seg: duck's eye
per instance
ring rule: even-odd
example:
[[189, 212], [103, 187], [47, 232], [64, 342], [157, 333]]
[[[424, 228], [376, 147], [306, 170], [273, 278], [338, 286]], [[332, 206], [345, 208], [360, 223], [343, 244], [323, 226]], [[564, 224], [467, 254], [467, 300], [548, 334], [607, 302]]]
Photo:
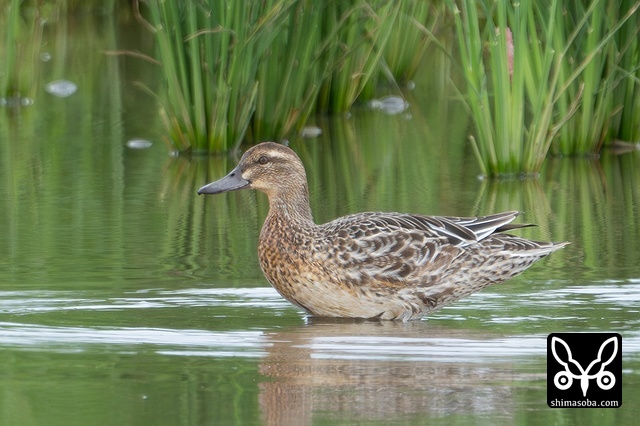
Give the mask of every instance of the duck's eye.
[[259, 156], [258, 163], [260, 163], [262, 165], [267, 164], [269, 162], [269, 158], [266, 156], [261, 156], [260, 158]]

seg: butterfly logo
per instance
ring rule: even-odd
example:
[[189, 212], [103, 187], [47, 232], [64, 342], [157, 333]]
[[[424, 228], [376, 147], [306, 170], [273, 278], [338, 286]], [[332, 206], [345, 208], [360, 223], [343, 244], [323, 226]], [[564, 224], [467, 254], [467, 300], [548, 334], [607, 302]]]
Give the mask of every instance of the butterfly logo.
[[[553, 336], [551, 342], [552, 353], [557, 362], [564, 367], [564, 371], [558, 372], [554, 377], [554, 385], [561, 390], [565, 390], [571, 387], [574, 379], [579, 380], [584, 398], [589, 387], [590, 380], [595, 379], [599, 388], [603, 390], [609, 390], [615, 385], [616, 379], [613, 373], [606, 371], [606, 367], [613, 361], [616, 356], [619, 349], [617, 337], [612, 337], [603, 342], [600, 347], [596, 358], [585, 368], [577, 361], [573, 357], [571, 350], [565, 341], [556, 336]], [[612, 354], [606, 361], [602, 360], [605, 349], [608, 345], [612, 345]], [[574, 371], [580, 371], [577, 375], [571, 370], [571, 366], [575, 366]], [[564, 348], [564, 352], [559, 350], [560, 347]], [[562, 360], [565, 355], [567, 360]]]

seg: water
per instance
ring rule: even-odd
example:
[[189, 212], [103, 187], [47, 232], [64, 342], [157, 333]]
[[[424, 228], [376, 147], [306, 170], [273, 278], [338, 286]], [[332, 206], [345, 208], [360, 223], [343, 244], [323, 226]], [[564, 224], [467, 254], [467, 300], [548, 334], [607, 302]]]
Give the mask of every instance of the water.
[[[322, 424], [633, 424], [640, 413], [636, 402], [640, 397], [640, 154], [635, 152], [617, 156], [607, 152], [600, 160], [550, 159], [537, 181], [482, 182], [466, 138], [467, 121], [457, 103], [447, 101], [425, 72], [408, 96], [409, 110], [395, 116], [369, 109], [355, 110], [350, 118], [319, 119], [310, 125], [323, 130], [317, 138], [290, 140], [308, 168], [313, 210], [318, 222], [356, 211], [391, 210], [431, 214], [479, 215], [512, 208], [526, 212], [522, 220], [540, 225], [520, 232], [526, 237], [573, 243], [514, 280], [469, 297], [423, 320], [408, 324], [311, 319], [279, 297], [262, 276], [257, 261], [257, 235], [268, 206], [264, 196], [248, 192], [215, 197], [197, 197], [198, 187], [229, 172], [236, 158], [173, 158], [168, 155], [153, 99], [132, 84], [152, 78], [154, 66], [133, 59], [100, 54], [120, 48], [148, 48], [148, 38], [131, 24], [94, 18], [74, 21], [74, 36], [53, 26], [50, 46], [60, 46], [45, 64], [33, 104], [18, 111], [0, 108], [0, 425]], [[623, 407], [618, 409], [550, 410], [546, 405], [546, 337], [550, 332], [613, 331], [623, 335]], [[65, 98], [52, 97], [43, 89], [47, 81], [72, 80], [79, 90]], [[150, 141], [142, 150], [130, 140]]]

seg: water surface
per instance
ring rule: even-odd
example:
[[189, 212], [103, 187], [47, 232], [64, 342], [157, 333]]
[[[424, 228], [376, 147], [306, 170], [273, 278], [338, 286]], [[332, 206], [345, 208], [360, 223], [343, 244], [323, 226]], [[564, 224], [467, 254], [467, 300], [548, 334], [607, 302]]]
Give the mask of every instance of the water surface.
[[[131, 23], [94, 18], [51, 30], [52, 59], [44, 67], [33, 105], [19, 110], [0, 109], [0, 425], [313, 424], [633, 424], [639, 415], [640, 383], [640, 154], [605, 155], [599, 159], [549, 159], [537, 181], [482, 182], [466, 138], [468, 122], [461, 107], [429, 77], [429, 63], [408, 96], [409, 109], [395, 116], [362, 107], [347, 117], [319, 118], [313, 123], [324, 131], [315, 139], [290, 139], [307, 167], [314, 213], [319, 222], [352, 212], [378, 210], [454, 215], [479, 215], [507, 209], [525, 211], [522, 221], [540, 224], [520, 233], [534, 239], [571, 241], [571, 245], [504, 285], [490, 288], [420, 321], [405, 323], [313, 320], [279, 297], [263, 277], [257, 262], [257, 236], [268, 207], [264, 195], [249, 192], [198, 198], [196, 188], [229, 172], [236, 157], [174, 158], [168, 155], [154, 99], [133, 84], [139, 80], [154, 88], [152, 65], [103, 52], [126, 48], [144, 49], [148, 38]], [[549, 333], [568, 331], [620, 332], [623, 337], [623, 407], [618, 409], [552, 410], [546, 406], [546, 338]], [[47, 94], [44, 83], [61, 79], [73, 81], [78, 90], [64, 99]], [[142, 138], [152, 145], [127, 143]]]

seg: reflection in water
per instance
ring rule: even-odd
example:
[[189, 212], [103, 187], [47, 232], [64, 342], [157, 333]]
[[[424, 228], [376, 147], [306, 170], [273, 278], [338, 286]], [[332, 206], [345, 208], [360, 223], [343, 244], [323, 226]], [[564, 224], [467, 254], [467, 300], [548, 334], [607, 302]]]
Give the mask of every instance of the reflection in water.
[[476, 211], [500, 211], [504, 209], [517, 209], [524, 212], [523, 221], [536, 223], [538, 227], [522, 231], [520, 235], [534, 239], [572, 242], [560, 256], [550, 257], [545, 265], [561, 266], [562, 271], [555, 278], [569, 278], [579, 284], [589, 279], [601, 280], [605, 276], [613, 278], [638, 278], [640, 227], [636, 226], [640, 219], [640, 212], [636, 206], [640, 205], [640, 168], [638, 164], [640, 153], [617, 156], [606, 154], [602, 160], [590, 159], [564, 159], [550, 158], [544, 165], [540, 179], [532, 180], [491, 181], [483, 182], [476, 203]]
[[260, 373], [271, 379], [260, 384], [260, 403], [265, 422], [271, 425], [294, 424], [311, 424], [314, 417], [345, 418], [364, 420], [416, 419], [455, 413], [505, 415], [509, 418], [514, 411], [513, 381], [531, 379], [526, 372], [518, 372], [511, 357], [502, 351], [512, 349], [522, 354], [533, 348], [519, 347], [515, 339], [511, 342], [466, 330], [458, 331], [421, 322], [405, 324], [370, 322], [345, 322], [319, 323], [315, 320], [311, 326], [266, 334], [272, 344], [267, 356], [260, 364]]

